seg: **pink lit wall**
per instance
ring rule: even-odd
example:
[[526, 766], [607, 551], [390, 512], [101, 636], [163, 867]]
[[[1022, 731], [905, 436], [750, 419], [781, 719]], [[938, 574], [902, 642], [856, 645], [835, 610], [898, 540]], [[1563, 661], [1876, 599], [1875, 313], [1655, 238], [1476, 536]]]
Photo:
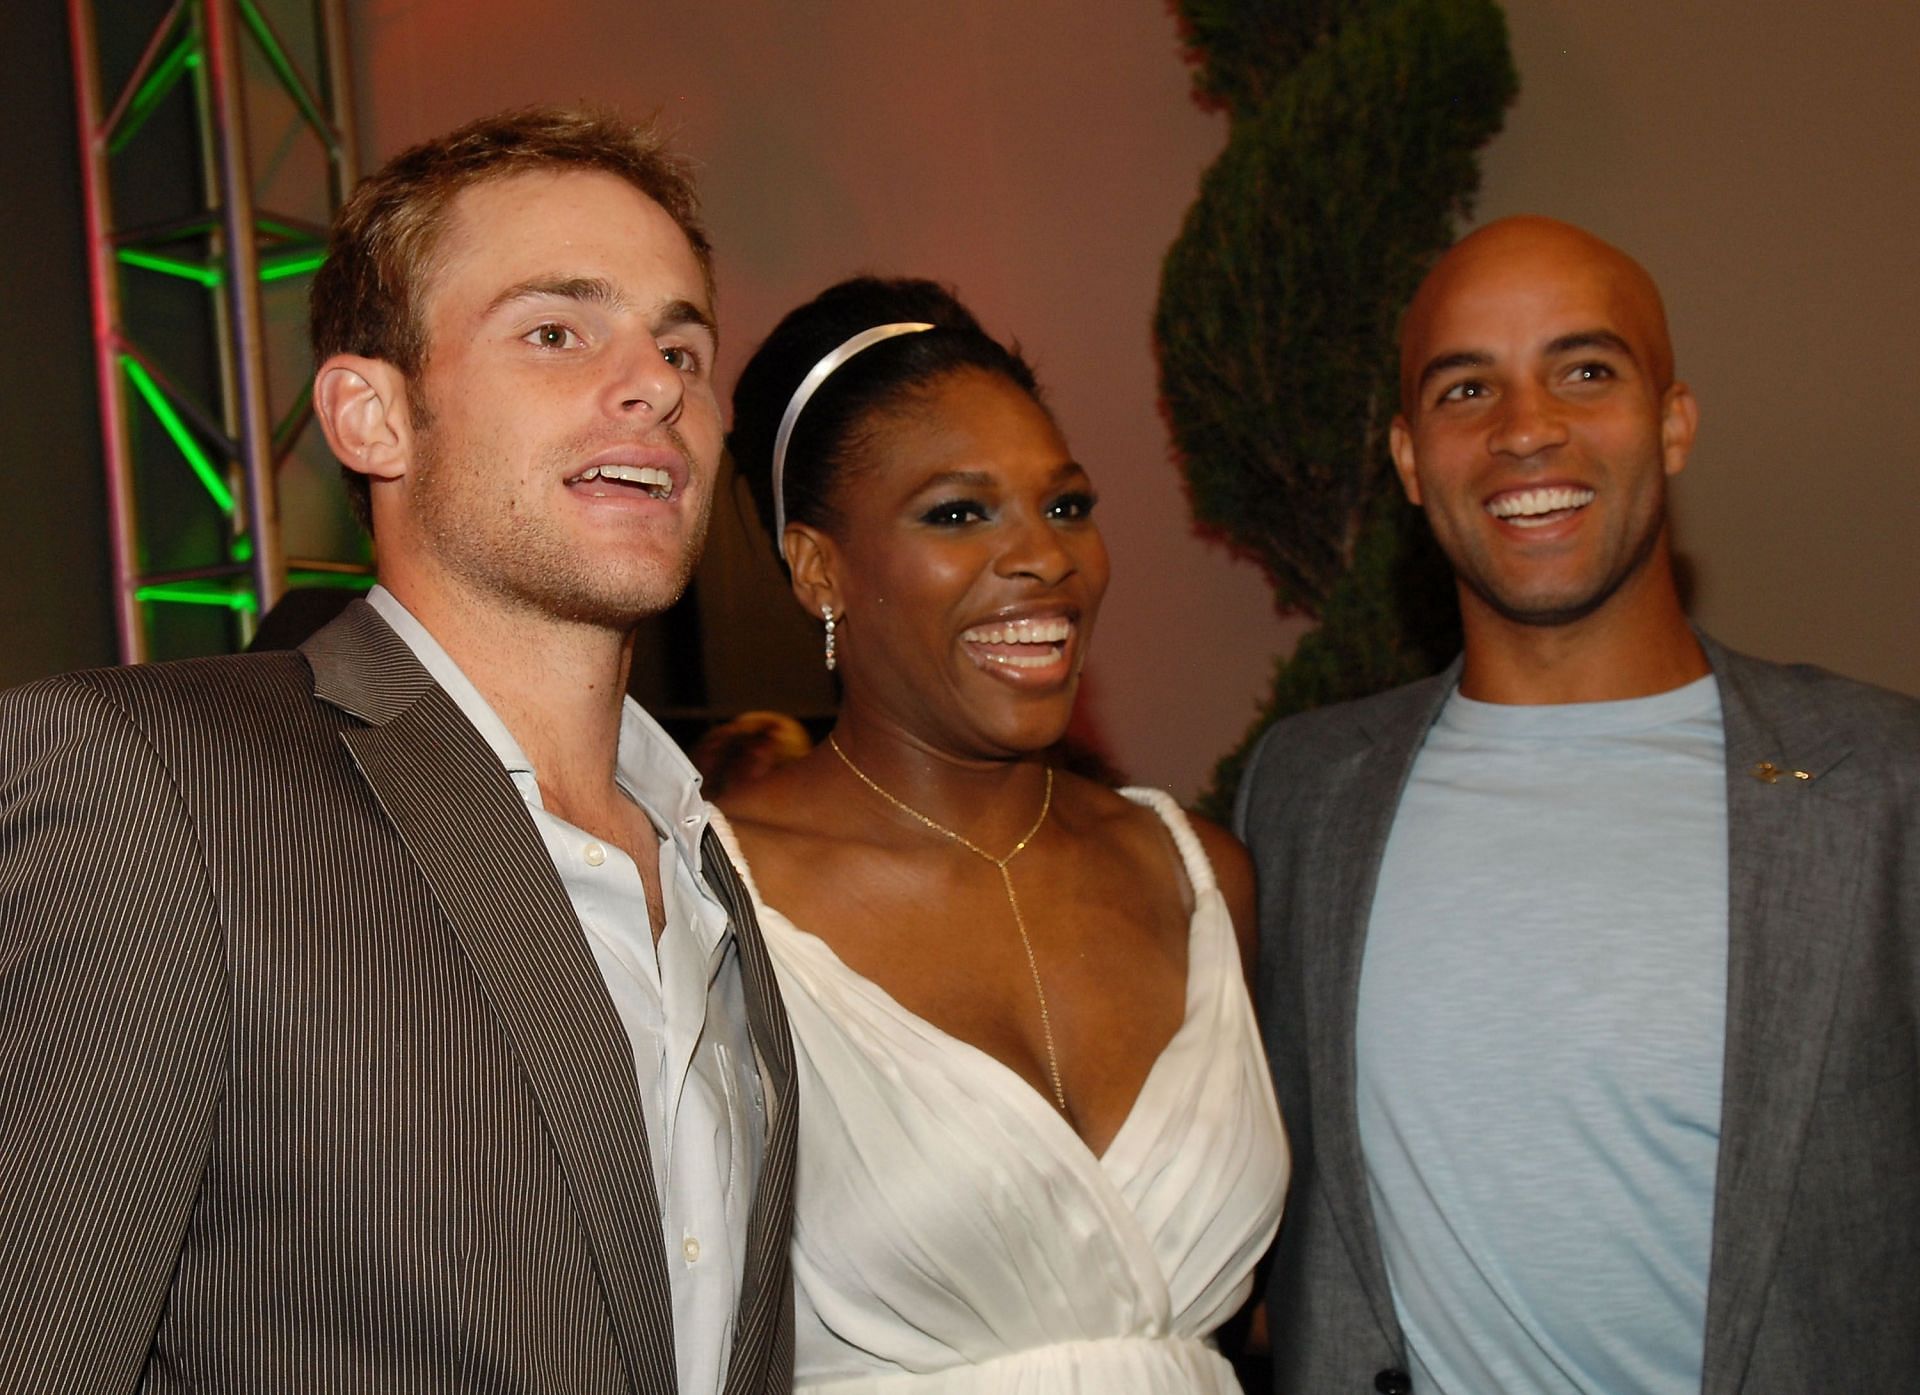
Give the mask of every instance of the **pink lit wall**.
[[[778, 317], [834, 280], [866, 269], [950, 280], [993, 332], [1018, 339], [1037, 364], [1070, 443], [1103, 490], [1100, 518], [1116, 565], [1089, 675], [1092, 718], [1132, 777], [1189, 795], [1252, 717], [1274, 657], [1292, 642], [1259, 573], [1194, 537], [1158, 410], [1148, 332], [1161, 258], [1225, 134], [1225, 122], [1192, 106], [1173, 20], [1158, 4], [908, 3], [868, 0], [678, 7], [605, 0], [546, 8], [449, 0], [364, 4], [353, 15], [364, 143], [369, 161], [485, 110], [537, 100], [612, 102], [633, 113], [660, 107], [698, 161], [718, 256], [725, 384]], [[763, 626], [749, 596], [728, 605], [743, 572], [773, 585], [772, 566], [721, 523], [701, 585], [708, 634], [725, 625], [751, 639], [719, 656], [714, 699], [745, 691], [772, 666], [797, 670], [796, 706], [818, 691], [812, 630]]]
[[[1154, 0], [750, 0], [705, 8], [590, 0], [541, 7], [474, 0], [364, 0], [352, 10], [363, 145], [368, 162], [484, 111], [524, 102], [585, 100], [665, 114], [699, 162], [719, 259], [726, 381], [778, 316], [831, 281], [863, 269], [951, 280], [994, 331], [1019, 339], [1037, 361], [1069, 440], [1097, 477], [1115, 574], [1091, 671], [1091, 715], [1132, 777], [1190, 796], [1251, 718], [1273, 661], [1297, 636], [1254, 569], [1194, 536], [1156, 405], [1148, 325], [1162, 256], [1227, 128], [1191, 104], [1173, 18]], [[1669, 289], [1683, 364], [1706, 403], [1700, 454], [1680, 487], [1681, 545], [1693, 562], [1700, 616], [1733, 643], [1777, 657], [1811, 659], [1920, 692], [1914, 446], [1920, 400], [1907, 386], [1920, 286], [1909, 255], [1920, 239], [1911, 151], [1920, 111], [1908, 71], [1920, 43], [1920, 6], [1869, 3], [1813, 13], [1786, 0], [1623, 1], [1517, 0], [1509, 7], [1523, 95], [1487, 159], [1486, 213], [1535, 208], [1583, 221], [1641, 253]], [[715, 662], [716, 703], [774, 684], [798, 707], [820, 700], [812, 632], [754, 599], [773, 571], [739, 527], [722, 528], [701, 584], [706, 625], [743, 637]]]

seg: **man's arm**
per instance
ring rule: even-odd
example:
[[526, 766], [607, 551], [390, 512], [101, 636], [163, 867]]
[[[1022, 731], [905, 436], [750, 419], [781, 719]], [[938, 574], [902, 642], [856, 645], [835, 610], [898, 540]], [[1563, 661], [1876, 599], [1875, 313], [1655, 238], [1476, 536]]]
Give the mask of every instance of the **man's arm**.
[[223, 1085], [227, 988], [204, 855], [171, 776], [123, 710], [84, 679], [59, 679], [0, 695], [0, 1391], [132, 1391], [145, 1364], [206, 1158]]

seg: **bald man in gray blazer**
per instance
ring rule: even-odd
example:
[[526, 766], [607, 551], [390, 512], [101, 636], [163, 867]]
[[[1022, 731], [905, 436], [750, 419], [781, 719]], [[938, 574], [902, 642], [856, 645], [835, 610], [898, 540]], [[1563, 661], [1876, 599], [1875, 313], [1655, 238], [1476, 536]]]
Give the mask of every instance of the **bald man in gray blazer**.
[[1697, 409], [1674, 371], [1660, 299], [1643, 269], [1587, 233], [1543, 219], [1512, 219], [1483, 228], [1442, 259], [1407, 312], [1393, 453], [1406, 492], [1425, 512], [1456, 571], [1466, 642], [1462, 659], [1434, 680], [1278, 723], [1257, 748], [1239, 796], [1238, 826], [1257, 860], [1263, 935], [1258, 1002], [1295, 1159], [1295, 1182], [1268, 1293], [1279, 1392], [1694, 1392], [1772, 1395], [1905, 1384], [1920, 1357], [1920, 1103], [1920, 703], [1807, 667], [1781, 667], [1727, 651], [1688, 627], [1672, 577], [1664, 482], [1687, 462]]
[[790, 1041], [749, 899], [711, 832], [692, 766], [625, 693], [634, 624], [679, 594], [703, 537], [722, 437], [713, 386], [710, 257], [685, 173], [649, 134], [580, 112], [530, 111], [489, 119], [399, 156], [344, 208], [314, 294], [315, 408], [377, 537], [381, 585], [298, 651], [66, 675], [0, 697], [0, 1391], [645, 1392], [649, 1395], [775, 1395], [791, 1385], [790, 1221], [796, 1097]]

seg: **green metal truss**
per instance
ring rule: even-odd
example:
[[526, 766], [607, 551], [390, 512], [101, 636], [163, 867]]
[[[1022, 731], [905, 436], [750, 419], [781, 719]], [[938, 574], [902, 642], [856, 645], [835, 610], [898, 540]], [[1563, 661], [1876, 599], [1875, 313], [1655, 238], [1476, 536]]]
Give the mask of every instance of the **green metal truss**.
[[[357, 172], [342, 0], [299, 0], [309, 61], [297, 61], [261, 0], [171, 0], [146, 36], [99, 30], [100, 10], [123, 26], [138, 6], [125, 0], [69, 0], [93, 298], [96, 369], [105, 447], [119, 653], [125, 663], [150, 657], [157, 607], [223, 607], [232, 620], [207, 647], [236, 648], [289, 586], [366, 586], [372, 577], [359, 559], [288, 558], [282, 545], [279, 474], [313, 419], [305, 380], [276, 411], [270, 401], [262, 286], [308, 275], [325, 260], [325, 218], [300, 218], [258, 207], [256, 161], [249, 147], [249, 107], [266, 87], [292, 106], [302, 138], [317, 141], [326, 172], [325, 206], [329, 213], [349, 192]], [[201, 289], [208, 299], [204, 336], [172, 327], [143, 338], [132, 302], [152, 299], [128, 278], [172, 277]], [[191, 191], [199, 210], [137, 226], [116, 224], [116, 190], [132, 171], [145, 190]], [[219, 518], [218, 529], [174, 527], [180, 482]], [[102, 39], [134, 59], [110, 86]], [[200, 363], [211, 391], [197, 391], [167, 363]], [[193, 140], [154, 138], [155, 127], [181, 131], [181, 103], [190, 106]]]

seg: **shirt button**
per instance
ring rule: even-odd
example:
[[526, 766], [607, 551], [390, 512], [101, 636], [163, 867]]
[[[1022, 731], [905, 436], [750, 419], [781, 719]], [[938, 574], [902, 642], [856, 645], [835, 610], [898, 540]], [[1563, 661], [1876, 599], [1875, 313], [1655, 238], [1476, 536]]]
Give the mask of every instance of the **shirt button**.
[[583, 848], [583, 857], [586, 863], [590, 866], [598, 867], [606, 861], [606, 852], [603, 846], [597, 842], [590, 842]]
[[689, 1263], [697, 1262], [700, 1256], [701, 1248], [698, 1239], [688, 1235], [683, 1241], [682, 1249], [685, 1260]]

